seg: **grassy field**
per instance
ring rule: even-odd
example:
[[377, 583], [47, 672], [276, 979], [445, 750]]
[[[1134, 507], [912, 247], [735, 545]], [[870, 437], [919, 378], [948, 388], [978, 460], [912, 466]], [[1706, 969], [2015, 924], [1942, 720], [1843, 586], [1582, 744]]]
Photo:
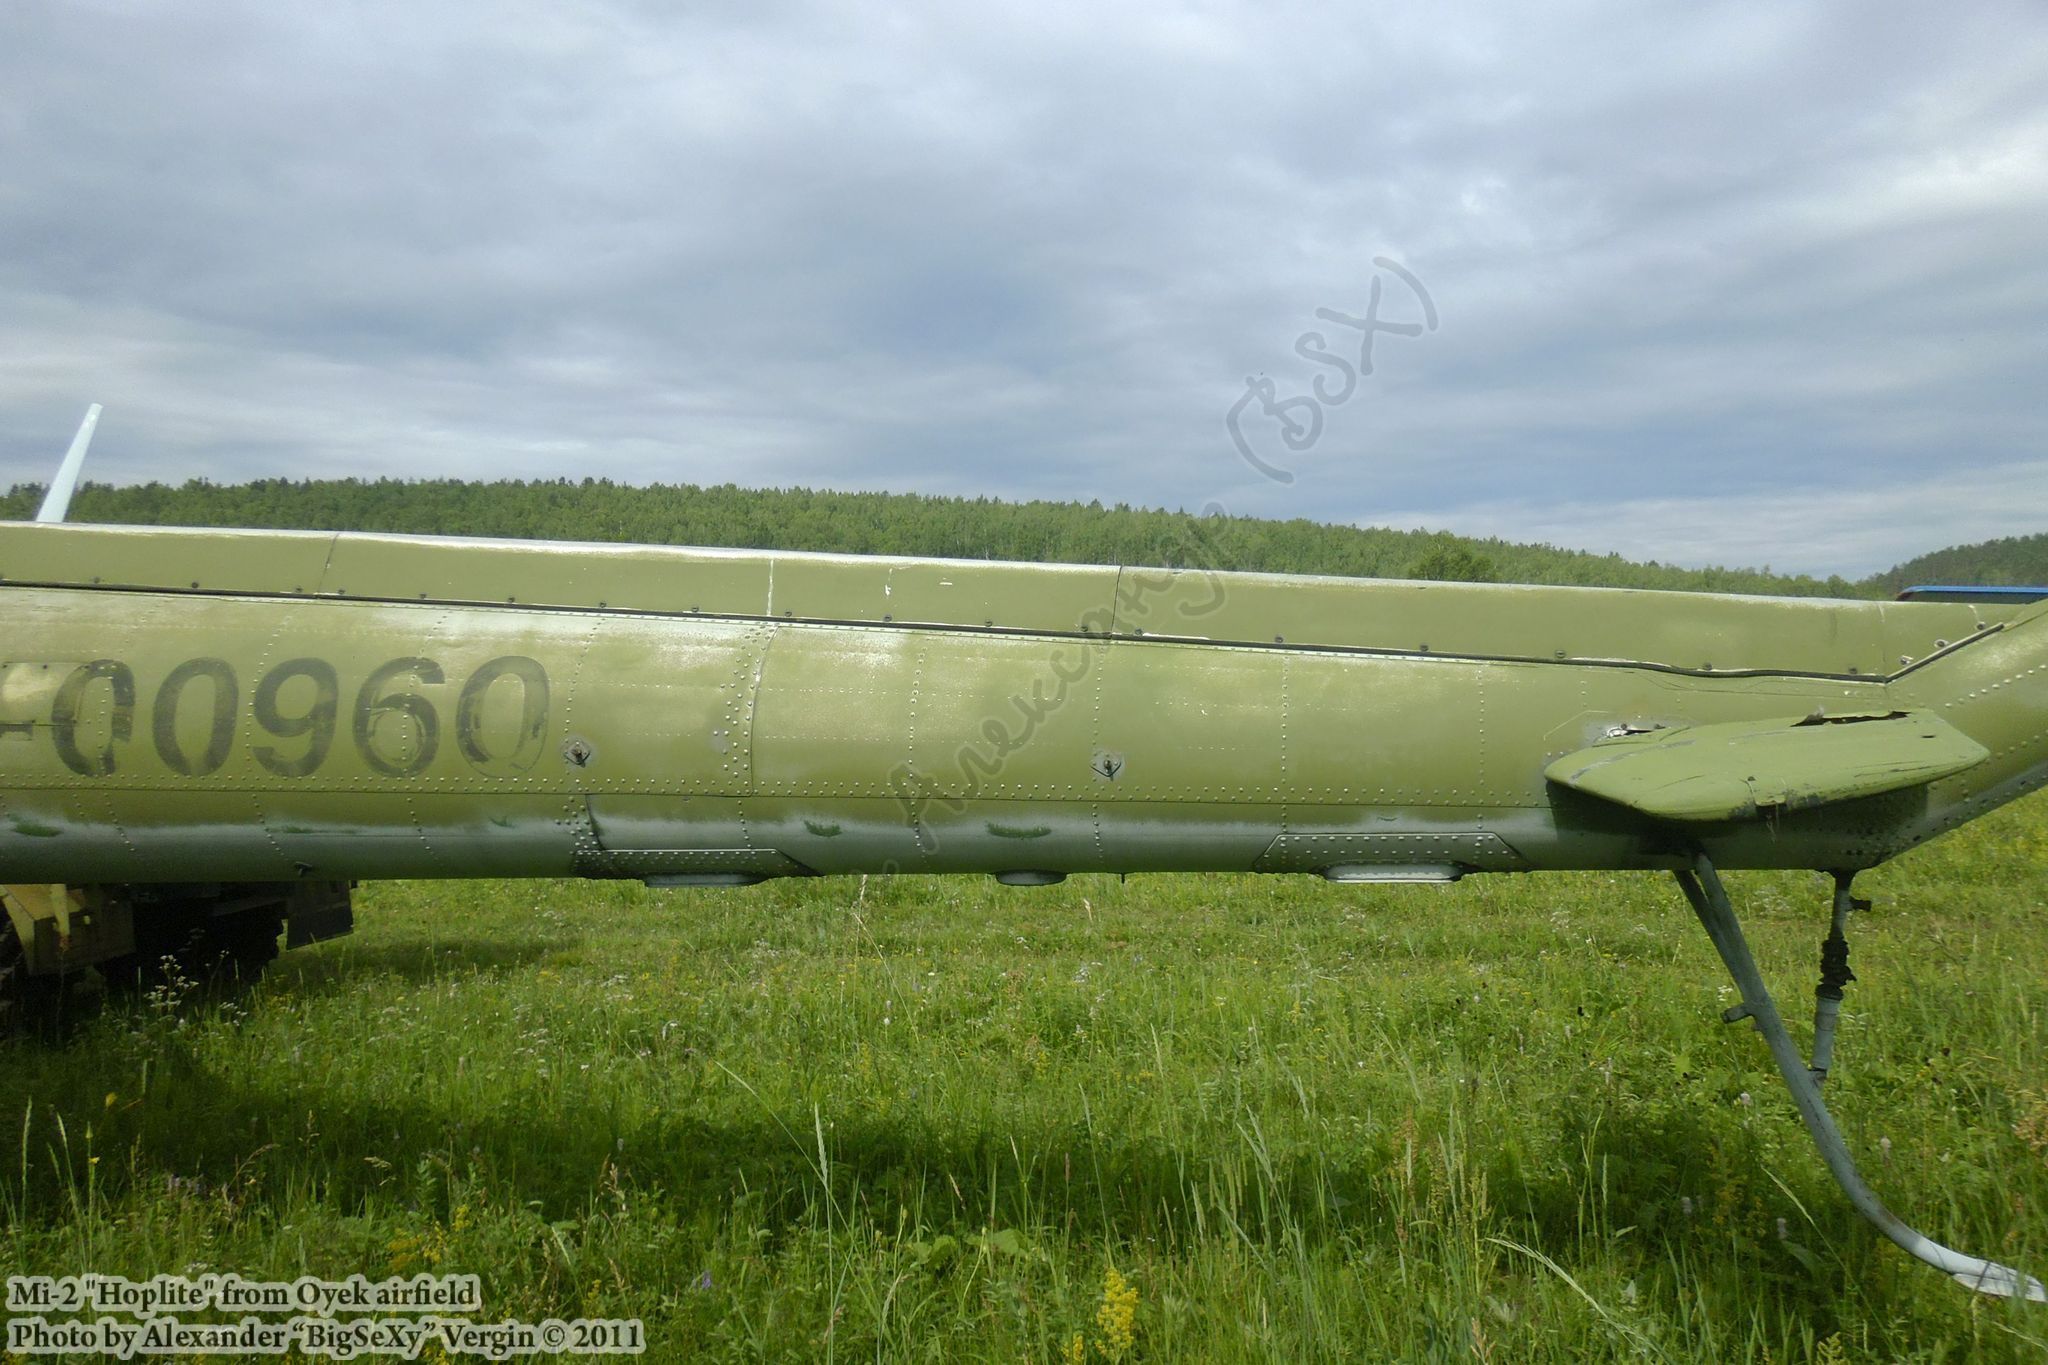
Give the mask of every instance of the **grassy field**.
[[[642, 1317], [654, 1360], [2036, 1360], [2048, 1346], [2048, 1310], [1977, 1298], [1906, 1258], [1850, 1214], [1813, 1153], [1754, 1033], [1716, 1022], [1733, 992], [1668, 877], [1580, 875], [1472, 880], [1452, 888], [1338, 888], [1300, 877], [1078, 877], [1054, 889], [1004, 889], [985, 879], [850, 879], [658, 894], [627, 884], [381, 884], [363, 888], [355, 937], [288, 955], [244, 997], [74, 1002], [66, 1038], [0, 1045], [0, 1194], [7, 1273], [239, 1271], [256, 1278], [439, 1271], [480, 1274], [491, 1317]], [[1912, 1222], [1964, 1249], [2048, 1271], [2048, 802], [2035, 798], [1868, 876], [1831, 1100], [1878, 1190]], [[1828, 888], [1816, 876], [1732, 875], [1762, 964], [1792, 1016], [1806, 1016]]]

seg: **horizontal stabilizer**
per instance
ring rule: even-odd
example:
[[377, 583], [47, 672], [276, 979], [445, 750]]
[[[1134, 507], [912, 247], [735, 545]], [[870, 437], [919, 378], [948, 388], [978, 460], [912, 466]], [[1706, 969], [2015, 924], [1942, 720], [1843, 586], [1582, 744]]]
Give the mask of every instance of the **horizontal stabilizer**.
[[1560, 758], [1545, 770], [1550, 780], [1660, 818], [1689, 821], [1741, 820], [1922, 785], [1972, 767], [1989, 756], [1985, 748], [1929, 711], [1903, 711], [1687, 726], [1619, 736]]
[[1993, 605], [2025, 605], [2048, 598], [2048, 587], [2039, 586], [1916, 585], [1906, 588], [1897, 594], [1897, 601], [1956, 603], [1981, 603]]

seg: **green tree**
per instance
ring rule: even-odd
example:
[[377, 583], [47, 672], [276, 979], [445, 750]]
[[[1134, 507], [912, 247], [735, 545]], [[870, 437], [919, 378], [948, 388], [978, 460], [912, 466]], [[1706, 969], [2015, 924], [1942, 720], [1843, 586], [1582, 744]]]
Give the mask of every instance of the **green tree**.
[[1486, 582], [1498, 581], [1496, 566], [1491, 558], [1476, 551], [1470, 544], [1446, 532], [1439, 532], [1430, 538], [1422, 555], [1411, 563], [1405, 577], [1441, 581]]

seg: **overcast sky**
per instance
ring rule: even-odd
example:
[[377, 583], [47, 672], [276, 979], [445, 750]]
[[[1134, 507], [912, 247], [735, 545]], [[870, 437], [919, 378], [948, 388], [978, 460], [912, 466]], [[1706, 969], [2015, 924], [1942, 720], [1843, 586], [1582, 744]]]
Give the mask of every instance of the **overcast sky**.
[[46, 480], [88, 401], [107, 405], [87, 476], [116, 481], [332, 476], [580, 477], [1074, 499], [1448, 529], [1665, 559], [1859, 575], [1936, 546], [2048, 528], [2048, 48], [2038, 8], [2015, 6], [917, 6], [529, 4], [9, 3], [0, 11], [0, 483]]

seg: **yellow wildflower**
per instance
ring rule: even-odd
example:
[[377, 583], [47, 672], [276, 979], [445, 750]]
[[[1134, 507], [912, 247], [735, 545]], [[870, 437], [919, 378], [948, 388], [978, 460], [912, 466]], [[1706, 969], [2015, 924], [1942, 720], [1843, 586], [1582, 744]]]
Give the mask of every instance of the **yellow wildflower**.
[[1123, 1359], [1134, 1344], [1138, 1292], [1135, 1286], [1129, 1284], [1113, 1265], [1106, 1268], [1101, 1302], [1096, 1315], [1096, 1322], [1102, 1333], [1096, 1344], [1101, 1353], [1113, 1361]]

